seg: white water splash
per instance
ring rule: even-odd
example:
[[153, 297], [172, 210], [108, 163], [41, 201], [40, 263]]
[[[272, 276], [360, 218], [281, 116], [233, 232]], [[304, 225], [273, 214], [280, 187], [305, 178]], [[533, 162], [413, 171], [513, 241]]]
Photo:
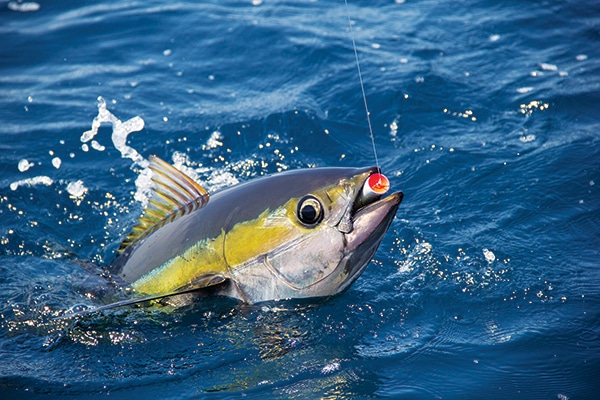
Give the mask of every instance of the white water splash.
[[[238, 184], [239, 180], [234, 172], [240, 173], [242, 171], [251, 169], [255, 164], [254, 160], [242, 160], [234, 163], [230, 163], [228, 167], [220, 168], [215, 170], [211, 168], [204, 167], [200, 164], [198, 165], [191, 160], [188, 154], [179, 151], [175, 151], [172, 156], [172, 165], [200, 184], [211, 193], [219, 190], [223, 188], [232, 186]], [[220, 132], [215, 131], [207, 141], [207, 145], [203, 146], [203, 150], [212, 141], [222, 137]], [[203, 183], [200, 177], [208, 175]], [[218, 146], [222, 146], [221, 142]]]
[[336, 371], [340, 369], [340, 363], [338, 362], [333, 362], [333, 363], [325, 365], [322, 369], [321, 372], [323, 374], [329, 374]]
[[119, 119], [107, 109], [106, 101], [100, 96], [98, 99], [98, 115], [93, 119], [91, 129], [83, 133], [80, 139], [83, 142], [82, 147], [83, 151], [89, 151], [89, 147], [86, 142], [90, 142], [92, 149], [99, 151], [104, 151], [105, 147], [95, 138], [102, 123], [110, 123], [112, 127], [111, 139], [115, 148], [120, 152], [122, 157], [130, 159], [133, 161], [132, 167], [137, 166], [143, 168], [136, 180], [135, 179], [136, 191], [133, 198], [145, 207], [152, 194], [153, 184], [151, 179], [152, 173], [148, 168], [149, 162], [133, 148], [127, 145], [127, 138], [130, 133], [141, 131], [144, 127], [144, 122], [142, 118], [138, 116], [132, 118], [124, 122]]
[[83, 181], [79, 180], [72, 182], [68, 184], [66, 189], [70, 196], [74, 197], [79, 198], [83, 197], [88, 190], [87, 187], [84, 186]]
[[193, 168], [188, 165], [193, 165], [188, 154], [177, 151], [175, 151], [172, 156], [172, 162], [173, 166], [194, 180], [194, 181], [199, 182], [200, 178], [199, 177], [199, 173]]
[[207, 141], [206, 146], [206, 147], [210, 149], [214, 149], [218, 147], [223, 146], [223, 141], [222, 143], [223, 138], [222, 134], [218, 131], [214, 131], [211, 135]]
[[209, 184], [207, 188], [210, 192], [217, 191], [221, 189], [235, 185], [239, 183], [239, 179], [232, 172], [224, 170], [215, 170], [210, 173], [210, 176], [206, 179]]
[[136, 150], [126, 144], [128, 135], [134, 132], [141, 131], [144, 127], [144, 120], [138, 116], [132, 118], [124, 122], [121, 121], [106, 108], [106, 102], [102, 97], [98, 97], [98, 115], [94, 118], [91, 129], [83, 133], [80, 139], [84, 144], [90, 141], [92, 142], [92, 148], [100, 151], [104, 150], [104, 146], [100, 145], [99, 141], [93, 141], [94, 138], [97, 134], [100, 127], [103, 123], [111, 123], [113, 131], [111, 137], [113, 143], [116, 149], [120, 151], [122, 157], [131, 159], [136, 164], [143, 168], [148, 167], [148, 161], [141, 156]]
[[21, 186], [31, 186], [40, 185], [51, 186], [54, 182], [50, 177], [46, 176], [39, 176], [35, 177], [29, 178], [10, 183], [11, 190], [15, 191]]
[[541, 63], [539, 64], [543, 71], [557, 71], [558, 69], [557, 65], [548, 63]]
[[522, 135], [519, 139], [521, 142], [526, 143], [532, 142], [536, 140], [536, 136], [533, 134], [529, 134], [527, 135]]
[[496, 257], [494, 253], [490, 250], [486, 248], [485, 248], [482, 250], [484, 257], [488, 263], [491, 263], [495, 261], [496, 259]]
[[516, 89], [517, 92], [523, 94], [530, 92], [533, 90], [533, 87], [521, 87]]
[[105, 150], [105, 146], [102, 145], [98, 142], [96, 140], [92, 140], [91, 143], [91, 147], [95, 150], [99, 151], [103, 151]]
[[26, 2], [14, 1], [10, 1], [7, 6], [11, 11], [22, 12], [34, 12], [39, 10], [40, 8], [40, 4], [35, 2]]
[[145, 168], [139, 174], [135, 181], [136, 191], [134, 195], [134, 200], [141, 203], [143, 208], [147, 207], [148, 202], [152, 195], [154, 185], [152, 181], [152, 172], [149, 168]]
[[[101, 125], [109, 122], [112, 126], [112, 133], [111, 137], [114, 147], [119, 150], [123, 158], [128, 158], [133, 161], [132, 168], [137, 166], [141, 169], [135, 181], [136, 191], [133, 197], [135, 201], [141, 203], [142, 207], [146, 207], [152, 195], [154, 184], [152, 180], [152, 171], [148, 168], [149, 162], [134, 149], [126, 144], [128, 135], [144, 129], [144, 121], [138, 116], [123, 122], [108, 110], [106, 102], [102, 97], [98, 97], [98, 115], [93, 119], [91, 129], [83, 133], [80, 139], [82, 143], [82, 150], [87, 152], [93, 149], [99, 151], [105, 150], [105, 146], [101, 145], [97, 136]], [[255, 160], [244, 160], [230, 164], [226, 167], [216, 170], [205, 167], [192, 161], [186, 153], [175, 151], [172, 156], [172, 164], [178, 169], [197, 182], [201, 181], [200, 177], [207, 174], [209, 175], [202, 184], [210, 192], [237, 184], [239, 180], [235, 173], [243, 175], [254, 168]], [[221, 132], [214, 130], [202, 148], [206, 150], [213, 149], [223, 146], [223, 136]]]

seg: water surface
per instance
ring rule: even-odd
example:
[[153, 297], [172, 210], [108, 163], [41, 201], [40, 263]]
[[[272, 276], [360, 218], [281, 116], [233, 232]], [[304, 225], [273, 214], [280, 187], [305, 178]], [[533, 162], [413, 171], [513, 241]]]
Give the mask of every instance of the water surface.
[[[381, 168], [406, 198], [371, 265], [349, 290], [331, 300], [273, 302], [246, 307], [228, 299], [209, 299], [169, 314], [143, 309], [115, 310], [78, 321], [52, 322], [52, 316], [74, 306], [96, 304], [92, 295], [102, 283], [95, 265], [106, 265], [140, 213], [147, 194], [140, 172], [151, 153], [178, 165], [212, 191], [279, 170], [318, 166], [365, 166], [374, 164], [345, 6], [341, 1], [41, 1], [34, 3], [0, 1], [0, 345], [0, 392], [2, 398], [150, 398], [173, 399], [214, 398], [464, 398], [593, 399], [600, 394], [600, 195], [600, 54], [599, 5], [593, 1], [351, 1], [348, 10], [352, 19]], [[98, 114], [99, 96], [116, 119], [134, 126], [103, 124], [93, 139], [82, 137]]]

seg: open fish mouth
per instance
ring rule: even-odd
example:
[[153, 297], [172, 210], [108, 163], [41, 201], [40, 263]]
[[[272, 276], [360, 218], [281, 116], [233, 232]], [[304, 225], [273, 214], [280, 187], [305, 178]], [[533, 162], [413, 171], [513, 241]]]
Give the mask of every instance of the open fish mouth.
[[[401, 191], [394, 192], [386, 196], [389, 185], [387, 178], [380, 173], [378, 168], [373, 167], [368, 175], [365, 179], [362, 187], [356, 195], [350, 219], [351, 223], [346, 236], [347, 244], [346, 251], [355, 251], [359, 248], [374, 247], [373, 253], [389, 227], [404, 196]], [[382, 179], [386, 181], [380, 184], [377, 182], [373, 183], [374, 179]], [[372, 186], [375, 184], [383, 187], [377, 188], [374, 192]]]

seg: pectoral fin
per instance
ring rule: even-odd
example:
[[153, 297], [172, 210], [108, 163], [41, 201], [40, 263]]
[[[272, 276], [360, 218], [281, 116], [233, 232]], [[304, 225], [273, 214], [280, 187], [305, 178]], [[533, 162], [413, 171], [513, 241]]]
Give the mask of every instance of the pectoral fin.
[[202, 292], [202, 290], [224, 284], [227, 280], [226, 278], [220, 275], [206, 275], [198, 278], [198, 279], [186, 286], [169, 293], [127, 299], [96, 307], [94, 307], [81, 311], [69, 313], [56, 318], [57, 319], [64, 319], [82, 316], [120, 307], [154, 301], [170, 297], [179, 295]]

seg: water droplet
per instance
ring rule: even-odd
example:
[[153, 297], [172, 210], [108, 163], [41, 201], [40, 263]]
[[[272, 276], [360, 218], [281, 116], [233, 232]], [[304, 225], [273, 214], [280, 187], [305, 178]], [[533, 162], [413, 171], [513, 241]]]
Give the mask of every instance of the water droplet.
[[61, 165], [61, 159], [58, 157], [54, 157], [52, 160], [52, 165], [57, 169], [59, 169]]
[[494, 262], [496, 259], [495, 255], [492, 251], [485, 248], [483, 250], [483, 254], [487, 262], [488, 261], [490, 263]]
[[24, 172], [26, 171], [35, 165], [34, 163], [31, 163], [27, 160], [25, 159], [21, 159], [18, 164], [18, 168], [20, 172]]

